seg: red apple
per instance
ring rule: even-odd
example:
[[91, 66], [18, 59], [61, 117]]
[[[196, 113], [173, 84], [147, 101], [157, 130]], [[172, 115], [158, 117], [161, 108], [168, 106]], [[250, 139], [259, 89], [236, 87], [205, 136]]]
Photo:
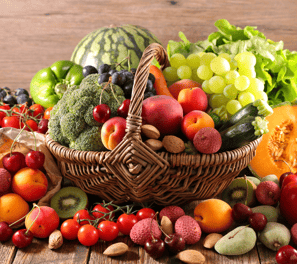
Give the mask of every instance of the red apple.
[[294, 225], [297, 221], [297, 183], [295, 182], [291, 182], [282, 188], [280, 200], [280, 204], [279, 205], [281, 214], [287, 221], [290, 225]]
[[292, 174], [287, 175], [283, 180], [282, 183], [281, 187], [282, 185], [282, 189], [283, 188], [288, 184], [292, 182], [293, 182], [297, 183], [297, 175], [296, 175], [292, 173]]

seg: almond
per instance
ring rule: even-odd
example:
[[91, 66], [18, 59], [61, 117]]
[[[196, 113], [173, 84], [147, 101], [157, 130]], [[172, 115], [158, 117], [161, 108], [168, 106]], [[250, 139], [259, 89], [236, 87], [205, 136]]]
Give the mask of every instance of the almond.
[[147, 139], [144, 143], [152, 149], [152, 150], [156, 151], [160, 150], [163, 146], [162, 142], [160, 140], [154, 139]]
[[209, 248], [209, 249], [213, 248], [216, 243], [219, 239], [223, 237], [223, 235], [218, 233], [211, 233], [207, 235], [203, 241], [203, 245], [205, 248]]
[[167, 151], [171, 153], [175, 153], [175, 154], [183, 152], [185, 149], [185, 145], [183, 140], [178, 137], [177, 137], [173, 135], [168, 135], [164, 137], [162, 142], [164, 147]]
[[161, 227], [162, 229], [167, 235], [175, 233], [173, 231], [173, 225], [171, 221], [167, 216], [163, 216], [161, 220]]
[[113, 244], [106, 248], [103, 254], [111, 257], [115, 256], [119, 256], [127, 252], [129, 248], [127, 247], [129, 246], [122, 242], [118, 242], [118, 243]]
[[200, 252], [196, 250], [185, 250], [180, 252], [179, 252], [176, 257], [180, 260], [186, 263], [191, 264], [201, 264], [205, 263], [205, 256]]
[[147, 138], [152, 139], [158, 139], [160, 137], [160, 133], [158, 129], [152, 125], [146, 124], [144, 125], [142, 125], [141, 130], [142, 134], [146, 136]]
[[49, 241], [48, 245], [49, 249], [56, 249], [62, 246], [63, 244], [63, 237], [61, 232], [59, 231], [61, 230], [56, 230], [52, 232], [49, 237]]

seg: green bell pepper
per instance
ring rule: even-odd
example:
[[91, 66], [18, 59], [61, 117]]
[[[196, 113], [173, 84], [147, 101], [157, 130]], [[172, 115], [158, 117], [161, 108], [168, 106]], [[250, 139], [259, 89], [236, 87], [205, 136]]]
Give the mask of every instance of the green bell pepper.
[[46, 108], [54, 106], [62, 97], [67, 88], [73, 85], [79, 85], [84, 77], [82, 72], [83, 68], [82, 66], [70, 61], [66, 60], [62, 60], [54, 63], [49, 67], [42, 69], [35, 74], [31, 81], [30, 86], [30, 93], [34, 102]]

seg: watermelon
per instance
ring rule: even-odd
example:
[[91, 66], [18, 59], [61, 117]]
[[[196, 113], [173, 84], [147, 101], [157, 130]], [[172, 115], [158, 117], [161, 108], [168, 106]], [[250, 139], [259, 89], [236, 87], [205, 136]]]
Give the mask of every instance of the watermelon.
[[106, 63], [107, 64], [113, 64], [122, 62], [121, 65], [126, 69], [128, 69], [128, 60], [124, 60], [129, 54], [130, 58], [130, 68], [137, 68], [143, 52], [147, 46], [153, 43], [157, 43], [161, 44], [157, 37], [150, 32], [149, 30], [137, 25], [124, 25], [119, 27], [104, 27], [94, 31], [85, 36], [78, 44], [75, 48], [70, 60], [82, 66], [91, 65], [98, 69], [99, 65]]

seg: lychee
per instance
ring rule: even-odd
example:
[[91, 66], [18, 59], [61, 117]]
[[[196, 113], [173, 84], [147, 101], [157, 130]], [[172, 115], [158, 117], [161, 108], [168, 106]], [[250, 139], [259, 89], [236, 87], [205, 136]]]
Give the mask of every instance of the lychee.
[[194, 244], [200, 240], [201, 236], [201, 229], [199, 225], [195, 219], [190, 216], [186, 215], [184, 215], [177, 219], [175, 223], [175, 233], [183, 237], [184, 241], [185, 239], [186, 244]]
[[130, 236], [131, 240], [135, 243], [144, 246], [145, 242], [147, 239], [152, 237], [160, 239], [162, 234], [161, 230], [159, 228], [157, 221], [151, 218], [146, 218], [137, 222], [132, 228], [130, 232]]
[[265, 182], [261, 182], [257, 187], [256, 192], [255, 190], [256, 197], [259, 202], [264, 205], [273, 205], [277, 203], [280, 197], [281, 191], [280, 187], [274, 182], [272, 181], [263, 181]]
[[184, 215], [185, 215], [185, 213], [183, 209], [181, 207], [172, 205], [173, 206], [167, 206], [162, 209], [159, 214], [160, 219], [162, 219], [163, 216], [167, 216], [171, 221], [174, 224], [178, 218]]
[[205, 127], [198, 130], [193, 139], [193, 143], [196, 149], [200, 152], [205, 154], [209, 154], [216, 153], [221, 147], [222, 143], [222, 139], [220, 133], [215, 128], [211, 127]]

